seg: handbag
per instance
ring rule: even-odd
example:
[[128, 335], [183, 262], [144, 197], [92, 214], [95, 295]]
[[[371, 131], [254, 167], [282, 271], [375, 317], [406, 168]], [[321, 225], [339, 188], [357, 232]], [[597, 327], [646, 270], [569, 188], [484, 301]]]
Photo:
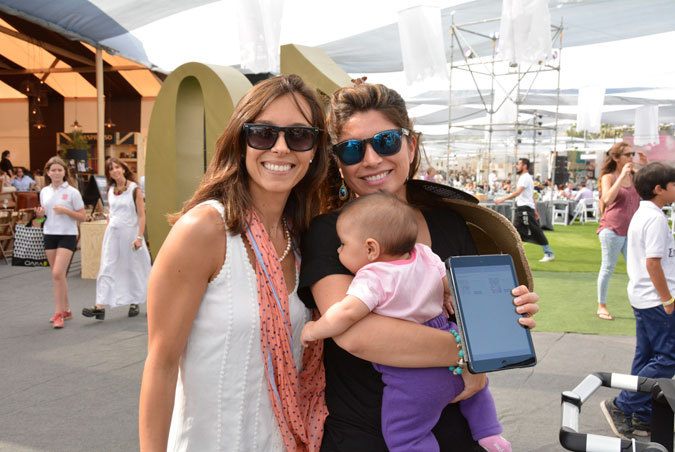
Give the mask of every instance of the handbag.
[[12, 266], [41, 267], [48, 267], [48, 261], [45, 253], [44, 242], [44, 237], [42, 229], [38, 227], [32, 227], [29, 222], [27, 225], [17, 224], [15, 228], [15, 233], [14, 248], [12, 260]]

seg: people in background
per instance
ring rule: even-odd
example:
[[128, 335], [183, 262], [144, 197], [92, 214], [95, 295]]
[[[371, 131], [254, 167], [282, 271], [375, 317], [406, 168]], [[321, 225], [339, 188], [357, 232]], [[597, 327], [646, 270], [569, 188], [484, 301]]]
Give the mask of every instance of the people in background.
[[54, 305], [54, 315], [50, 320], [56, 330], [65, 326], [64, 320], [73, 318], [69, 303], [66, 272], [77, 246], [78, 224], [86, 219], [83, 200], [79, 191], [72, 184], [66, 164], [60, 157], [56, 156], [49, 159], [45, 166], [45, 178], [47, 185], [40, 191], [40, 207], [36, 207], [36, 217], [45, 219], [43, 227], [45, 251], [52, 274]]
[[578, 201], [584, 199], [592, 199], [593, 197], [593, 193], [587, 186], [587, 181], [582, 182], [581, 188], [578, 191], [574, 197], [574, 200]]
[[5, 150], [2, 152], [2, 156], [0, 160], [0, 170], [5, 171], [3, 172], [7, 173], [8, 177], [12, 177], [14, 174], [14, 168], [9, 158], [10, 154], [10, 150]]
[[509, 199], [515, 198], [517, 210], [514, 225], [518, 231], [523, 241], [529, 241], [541, 245], [545, 255], [538, 262], [549, 262], [554, 260], [555, 256], [543, 231], [539, 223], [534, 198], [534, 188], [532, 177], [529, 172], [530, 159], [522, 158], [517, 161], [516, 169], [519, 175], [516, 191], [504, 197], [495, 200], [495, 204], [499, 204]]
[[15, 169], [16, 175], [10, 180], [10, 184], [15, 187], [19, 191], [33, 191], [36, 187], [36, 182], [31, 177], [27, 175], [22, 167], [16, 167]]
[[151, 265], [150, 256], [144, 239], [145, 219], [145, 210], [143, 197], [140, 189], [134, 181], [134, 175], [124, 162], [116, 158], [111, 158], [106, 161], [105, 173], [109, 189], [107, 196], [109, 207], [108, 221], [102, 244], [100, 266], [96, 284], [96, 305], [82, 309], [83, 316], [101, 320], [105, 319], [105, 307], [129, 306], [128, 317], [134, 317], [139, 314], [139, 305], [146, 302], [147, 286]]
[[[602, 260], [597, 282], [597, 300], [598, 304], [596, 315], [602, 320], [614, 320], [607, 308], [607, 296], [610, 278], [614, 271], [620, 253], [626, 258], [627, 235], [628, 227], [632, 217], [639, 205], [639, 196], [633, 184], [633, 158], [635, 154], [630, 144], [625, 142], [621, 142], [613, 145], [609, 150], [601, 168], [601, 174], [599, 196], [599, 205], [601, 216], [597, 232], [601, 246]], [[647, 165], [647, 159], [643, 153], [639, 153], [641, 165]]]
[[[630, 223], [627, 234], [627, 246], [628, 250], [627, 269], [629, 279], [628, 294], [636, 322], [636, 345], [631, 374], [636, 376], [657, 379], [672, 379], [675, 375], [675, 318], [674, 312], [675, 278], [675, 242], [667, 220], [662, 211], [664, 205], [675, 202], [675, 168], [659, 163], [651, 163], [640, 170], [635, 176], [634, 185], [642, 200]], [[601, 403], [602, 410], [614, 433], [623, 439], [649, 438], [652, 428], [652, 394], [624, 390], [614, 399], [608, 399]]]

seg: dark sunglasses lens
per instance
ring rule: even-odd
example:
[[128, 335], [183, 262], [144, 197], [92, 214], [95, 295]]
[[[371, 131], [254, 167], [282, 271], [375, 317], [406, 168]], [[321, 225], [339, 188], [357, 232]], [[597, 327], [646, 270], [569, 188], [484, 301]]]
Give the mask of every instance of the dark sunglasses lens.
[[314, 145], [316, 133], [312, 129], [302, 128], [290, 128], [285, 130], [285, 138], [289, 149], [296, 151], [307, 151], [312, 149]]
[[384, 156], [394, 155], [400, 151], [401, 147], [401, 136], [399, 131], [385, 131], [375, 135], [372, 140], [373, 147], [378, 154]]
[[256, 149], [270, 149], [275, 143], [278, 135], [278, 131], [275, 128], [266, 126], [253, 126], [249, 127], [247, 135], [248, 139], [248, 145]]
[[338, 144], [335, 147], [335, 151], [339, 159], [346, 165], [352, 165], [357, 163], [361, 161], [363, 157], [362, 147], [362, 143], [358, 140], [349, 140]]

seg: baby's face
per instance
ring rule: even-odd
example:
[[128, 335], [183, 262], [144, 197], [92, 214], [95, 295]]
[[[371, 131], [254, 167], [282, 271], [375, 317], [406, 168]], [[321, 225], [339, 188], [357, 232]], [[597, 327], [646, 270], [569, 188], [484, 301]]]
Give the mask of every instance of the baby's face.
[[350, 228], [349, 224], [345, 224], [345, 221], [338, 221], [337, 226], [337, 232], [341, 243], [338, 249], [339, 259], [344, 266], [354, 274], [361, 268], [370, 262], [368, 258], [366, 243], [360, 236], [355, 228]]

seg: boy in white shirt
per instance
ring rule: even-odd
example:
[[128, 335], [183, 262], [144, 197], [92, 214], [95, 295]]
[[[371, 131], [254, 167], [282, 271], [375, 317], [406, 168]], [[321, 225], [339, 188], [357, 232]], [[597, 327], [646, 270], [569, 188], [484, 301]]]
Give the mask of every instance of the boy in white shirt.
[[[642, 200], [629, 226], [627, 249], [628, 294], [636, 320], [636, 349], [631, 371], [632, 375], [651, 378], [672, 378], [675, 374], [675, 316], [673, 316], [675, 287], [675, 241], [668, 225], [668, 221], [661, 210], [664, 205], [675, 201], [675, 168], [659, 163], [651, 163], [640, 170], [635, 177], [634, 185]], [[609, 399], [601, 402], [601, 408], [612, 429], [617, 436], [627, 439], [651, 435], [651, 395], [623, 390], [615, 400]]]

